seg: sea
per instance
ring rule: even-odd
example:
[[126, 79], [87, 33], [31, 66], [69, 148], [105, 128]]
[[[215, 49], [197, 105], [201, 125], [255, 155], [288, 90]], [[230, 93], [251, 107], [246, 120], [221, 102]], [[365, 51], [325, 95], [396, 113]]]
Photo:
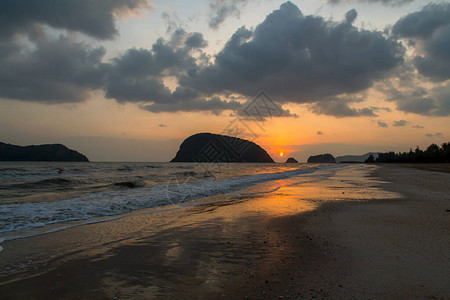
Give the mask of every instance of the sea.
[[[182, 208], [201, 203], [197, 201], [206, 197], [238, 192], [261, 183], [315, 173], [326, 168], [334, 168], [330, 165], [298, 164], [220, 163], [115, 163], [93, 162], [86, 163], [46, 162], [0, 162], [0, 242], [37, 235], [91, 223], [100, 222], [119, 218], [125, 214], [135, 213], [152, 208], [156, 211]], [[214, 197], [215, 201], [221, 201], [224, 197]]]

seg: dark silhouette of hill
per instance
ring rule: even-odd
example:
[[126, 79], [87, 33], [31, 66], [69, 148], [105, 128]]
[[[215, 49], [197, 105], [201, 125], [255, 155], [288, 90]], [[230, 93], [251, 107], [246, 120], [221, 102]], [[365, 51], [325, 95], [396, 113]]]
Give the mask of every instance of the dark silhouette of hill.
[[307, 161], [309, 163], [336, 163], [334, 156], [330, 154], [319, 154], [321, 155], [311, 156], [309, 157]]
[[299, 162], [295, 159], [291, 157], [287, 159], [285, 163], [297, 163]]
[[450, 162], [450, 142], [444, 144], [440, 147], [435, 144], [431, 144], [425, 151], [421, 150], [418, 146], [414, 151], [411, 148], [409, 152], [399, 152], [397, 153], [393, 152], [379, 153], [379, 155], [375, 162], [380, 163], [446, 163]]
[[9, 144], [4, 143], [0, 142], [0, 161], [46, 161], [77, 162], [89, 162], [88, 158], [82, 154], [76, 151], [72, 150], [61, 144], [34, 145], [28, 146], [21, 146]]
[[260, 146], [250, 141], [234, 137], [208, 133], [199, 133], [186, 138], [181, 145], [175, 157], [171, 162], [235, 162], [272, 163], [274, 162], [268, 153]]
[[335, 158], [336, 162], [339, 163], [359, 162], [363, 163], [364, 162], [372, 155], [374, 158], [378, 157], [378, 153], [376, 152], [371, 152], [361, 155], [351, 155], [339, 156]]

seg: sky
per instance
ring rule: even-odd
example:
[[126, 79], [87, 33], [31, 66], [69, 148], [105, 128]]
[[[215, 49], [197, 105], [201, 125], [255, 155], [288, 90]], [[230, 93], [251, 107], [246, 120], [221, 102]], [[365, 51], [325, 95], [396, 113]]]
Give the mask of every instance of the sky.
[[425, 148], [432, 143], [440, 144], [450, 141], [450, 2], [414, 0], [301, 0], [294, 1], [248, 0], [151, 1], [147, 0], [5, 0], [0, 3], [0, 141], [19, 145], [62, 143], [85, 154], [92, 161], [168, 161], [174, 157], [182, 141], [193, 133], [206, 132], [231, 135], [252, 140], [263, 147], [278, 162], [292, 156], [303, 163], [311, 154], [329, 153], [334, 155], [363, 154], [370, 151], [406, 151], [417, 146]]

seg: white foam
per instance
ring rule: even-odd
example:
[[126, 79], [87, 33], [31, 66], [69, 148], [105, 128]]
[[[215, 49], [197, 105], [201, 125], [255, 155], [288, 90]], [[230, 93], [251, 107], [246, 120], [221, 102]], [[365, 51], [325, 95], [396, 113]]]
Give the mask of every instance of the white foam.
[[[7, 234], [7, 240], [26, 237], [29, 235], [19, 233], [28, 230], [42, 228], [39, 234], [51, 232], [91, 223], [102, 222], [118, 218], [118, 215], [142, 209], [175, 204], [183, 207], [194, 205], [193, 201], [200, 198], [228, 193], [246, 188], [259, 183], [309, 174], [319, 170], [335, 168], [329, 165], [308, 169], [299, 169], [285, 172], [250, 175], [217, 180], [203, 180], [179, 182], [175, 184], [159, 185], [147, 188], [129, 189], [121, 191], [111, 190], [93, 193], [81, 197], [52, 202], [0, 204], [0, 234]], [[75, 225], [62, 225], [61, 223], [86, 220]], [[61, 224], [58, 228], [45, 230], [45, 226]], [[107, 219], [97, 220], [101, 217], [112, 217]], [[265, 192], [275, 192], [277, 189]], [[252, 195], [244, 194], [240, 196]]]

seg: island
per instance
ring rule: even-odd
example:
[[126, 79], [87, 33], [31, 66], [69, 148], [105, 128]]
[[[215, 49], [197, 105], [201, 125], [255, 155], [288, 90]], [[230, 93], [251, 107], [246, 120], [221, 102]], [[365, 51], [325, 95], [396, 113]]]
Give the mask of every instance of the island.
[[72, 150], [61, 144], [52, 144], [38, 145], [22, 146], [14, 145], [0, 142], [0, 161], [42, 161], [65, 162], [89, 162], [88, 158], [84, 155], [74, 150]]
[[309, 163], [336, 163], [336, 161], [333, 155], [329, 154], [319, 154], [321, 155], [311, 156], [309, 157], [307, 161]]
[[226, 163], [233, 162], [264, 163], [274, 163], [274, 161], [266, 151], [261, 147], [253, 142], [241, 138], [209, 133], [198, 133], [187, 138], [183, 141], [175, 157], [170, 162], [222, 162]]
[[287, 159], [285, 163], [298, 163], [298, 161], [294, 158], [291, 157]]

